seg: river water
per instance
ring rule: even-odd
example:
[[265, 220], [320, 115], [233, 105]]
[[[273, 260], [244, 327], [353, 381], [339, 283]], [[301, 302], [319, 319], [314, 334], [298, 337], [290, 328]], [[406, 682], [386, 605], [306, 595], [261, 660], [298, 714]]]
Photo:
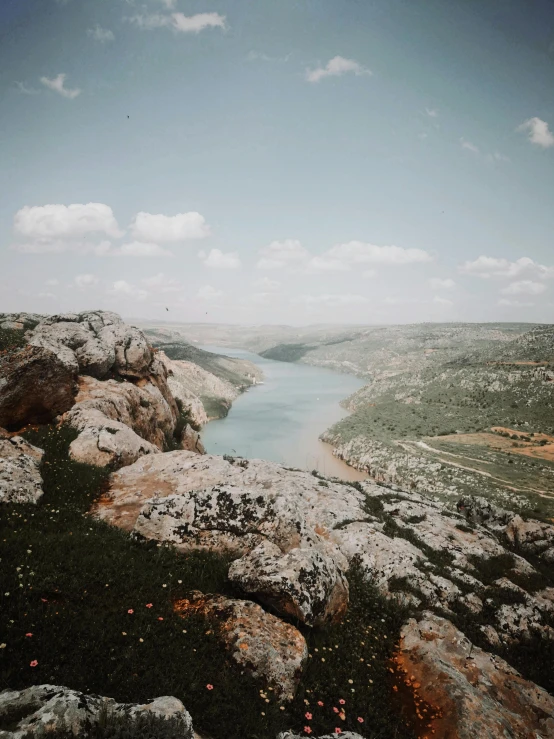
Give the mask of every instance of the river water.
[[200, 433], [207, 452], [220, 455], [229, 454], [278, 462], [290, 467], [318, 471], [322, 474], [348, 480], [360, 480], [368, 477], [333, 456], [331, 447], [318, 439], [319, 435], [334, 423], [349, 414], [338, 403], [365, 384], [355, 377], [308, 365], [274, 361], [246, 351], [213, 346], [201, 346], [205, 350], [249, 360], [258, 365], [264, 374], [264, 384], [254, 386], [236, 399], [226, 418], [209, 422]]

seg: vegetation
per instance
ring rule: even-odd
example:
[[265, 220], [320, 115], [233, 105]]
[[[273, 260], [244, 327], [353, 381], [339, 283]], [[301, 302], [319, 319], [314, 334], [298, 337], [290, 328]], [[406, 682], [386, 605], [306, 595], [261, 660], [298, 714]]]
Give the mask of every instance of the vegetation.
[[0, 353], [11, 350], [17, 349], [25, 346], [26, 342], [23, 330], [7, 329], [0, 328]]
[[[211, 553], [179, 553], [171, 547], [133, 541], [128, 534], [86, 515], [104, 485], [109, 471], [73, 462], [66, 452], [75, 432], [65, 427], [48, 426], [26, 432], [26, 439], [46, 450], [42, 466], [45, 494], [37, 505], [4, 506], [0, 520], [2, 555], [0, 575], [0, 631], [6, 645], [0, 656], [0, 685], [18, 689], [47, 682], [110, 697], [120, 702], [146, 702], [155, 695], [176, 695], [191, 713], [196, 727], [217, 739], [272, 739], [286, 727], [302, 732], [307, 724], [317, 733], [328, 733], [338, 727], [357, 731], [368, 737], [414, 737], [417, 732], [412, 720], [415, 710], [404, 716], [392, 690], [393, 677], [388, 667], [406, 613], [399, 605], [383, 598], [356, 567], [349, 575], [352, 605], [344, 622], [326, 630], [303, 629], [311, 657], [294, 702], [283, 705], [274, 694], [227, 659], [209, 625], [197, 616], [183, 621], [173, 610], [173, 601], [193, 589], [236, 596], [226, 577], [229, 560]], [[92, 735], [96, 739], [127, 735], [121, 734]]]
[[261, 352], [261, 356], [273, 360], [287, 362], [294, 362], [298, 361], [308, 353], [312, 347], [304, 344], [281, 344]]

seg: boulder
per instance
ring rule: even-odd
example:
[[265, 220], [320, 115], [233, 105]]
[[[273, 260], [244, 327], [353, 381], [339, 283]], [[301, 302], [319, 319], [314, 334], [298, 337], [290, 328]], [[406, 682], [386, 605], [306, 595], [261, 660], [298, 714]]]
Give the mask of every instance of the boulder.
[[[314, 739], [365, 739], [360, 735], [349, 731], [345, 732], [341, 732], [340, 734], [336, 733], [324, 735], [325, 736], [314, 737]], [[277, 739], [305, 739], [306, 734], [302, 735], [298, 735], [291, 732], [288, 731], [280, 733], [277, 737]]]
[[519, 515], [493, 504], [485, 498], [473, 496], [460, 499], [457, 505], [458, 510], [472, 523], [478, 523], [493, 532], [505, 536], [511, 545], [522, 551], [539, 556], [547, 562], [554, 562], [554, 525], [534, 520], [525, 520]]
[[43, 494], [42, 484], [43, 482], [40, 470], [40, 465], [44, 452], [28, 443], [23, 438], [16, 436], [5, 439], [3, 433], [0, 437], [0, 503], [36, 503]]
[[181, 444], [182, 449], [202, 454], [206, 452], [201, 440], [200, 434], [187, 423], [182, 433]]
[[[191, 380], [192, 370], [188, 367], [191, 363], [174, 360], [169, 359], [163, 351], [158, 351], [156, 356], [166, 369], [168, 385], [173, 396], [186, 414], [195, 425], [200, 427], [204, 425], [208, 422], [208, 417], [199, 396], [193, 391]], [[195, 365], [197, 371], [205, 372]], [[198, 391], [197, 383], [194, 383], [195, 389]], [[205, 373], [207, 377], [210, 373]]]
[[140, 537], [170, 542], [180, 550], [205, 549], [213, 551], [240, 553], [250, 550], [268, 536], [284, 550], [291, 549], [300, 542], [302, 526], [293, 502], [270, 492], [263, 496], [248, 488], [237, 485], [217, 485], [204, 490], [152, 499], [144, 505], [134, 527], [134, 532]]
[[103, 379], [112, 374], [133, 378], [147, 377], [150, 373], [150, 365], [154, 356], [153, 351], [144, 335], [139, 329], [125, 324], [117, 314], [103, 311], [94, 311], [77, 314], [65, 314], [46, 317], [32, 330], [29, 340], [31, 345], [46, 348], [54, 352], [63, 363], [72, 371]]
[[452, 623], [429, 612], [425, 612], [420, 620], [410, 619], [401, 632], [400, 650], [396, 661], [401, 671], [405, 673], [407, 685], [416, 685], [420, 696], [427, 702], [441, 707], [442, 717], [435, 719], [433, 727], [436, 736], [454, 736], [460, 739], [504, 739], [508, 737], [554, 737], [554, 698], [537, 685], [526, 680], [504, 660], [473, 645]]
[[28, 424], [46, 423], [68, 410], [73, 404], [77, 389], [75, 368], [70, 368], [50, 350], [39, 347], [27, 346], [18, 351], [0, 354], [0, 426], [16, 430]]
[[308, 658], [308, 649], [304, 638], [296, 628], [265, 612], [260, 606], [249, 601], [231, 599], [217, 595], [205, 595], [195, 590], [188, 598], [176, 601], [174, 605], [175, 611], [184, 618], [194, 615], [202, 615], [213, 626], [223, 647], [239, 666], [251, 672], [253, 676], [275, 691], [282, 700], [292, 700], [299, 681]]
[[[86, 694], [55, 685], [44, 684], [33, 686], [23, 690], [6, 690], [0, 693], [0, 739], [24, 739], [47, 736], [54, 731], [64, 729], [72, 731], [76, 736], [83, 736], [88, 726], [96, 724], [106, 715], [131, 719], [136, 719], [146, 714], [166, 719], [172, 719], [179, 724], [181, 739], [193, 739], [192, 719], [181, 702], [176, 698], [169, 696], [159, 697], [146, 704], [121, 704], [110, 698]], [[5, 725], [9, 725], [9, 729], [1, 730]]]
[[320, 626], [329, 622], [338, 622], [347, 613], [349, 592], [348, 583], [343, 573], [329, 556], [322, 554], [312, 547], [294, 548], [284, 554], [276, 545], [264, 540], [251, 551], [231, 564], [228, 575], [230, 580], [245, 591], [256, 595], [259, 600], [270, 605], [279, 612], [293, 617], [310, 626]]

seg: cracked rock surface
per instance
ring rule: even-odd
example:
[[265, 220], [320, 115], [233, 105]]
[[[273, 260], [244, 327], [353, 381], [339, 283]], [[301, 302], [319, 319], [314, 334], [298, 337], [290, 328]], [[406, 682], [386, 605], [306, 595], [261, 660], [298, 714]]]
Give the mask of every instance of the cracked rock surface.
[[40, 469], [40, 464], [44, 454], [43, 450], [33, 446], [18, 436], [4, 438], [0, 434], [0, 503], [36, 503], [43, 494], [42, 485], [43, 481]]
[[217, 595], [207, 595], [195, 590], [188, 598], [175, 601], [175, 610], [184, 618], [191, 615], [202, 615], [212, 624], [223, 646], [237, 664], [249, 670], [252, 674], [274, 690], [283, 700], [292, 700], [308, 657], [308, 650], [304, 637], [295, 627], [266, 612], [258, 605], [250, 601], [231, 599]]
[[426, 611], [420, 620], [411, 619], [402, 630], [398, 663], [412, 682], [416, 681], [421, 695], [429, 703], [441, 706], [443, 716], [434, 722], [436, 736], [464, 739], [501, 739], [505, 737], [545, 739], [554, 737], [554, 698], [541, 688], [527, 681], [503, 659], [471, 645], [468, 639], [447, 620]]
[[178, 719], [182, 727], [182, 739], [193, 739], [192, 720], [182, 703], [176, 698], [169, 696], [158, 697], [146, 704], [121, 704], [110, 698], [84, 694], [65, 687], [44, 684], [33, 686], [21, 691], [6, 690], [0, 693], [0, 725], [10, 722], [10, 716], [18, 716], [15, 725], [8, 730], [0, 730], [0, 739], [23, 739], [23, 737], [45, 737], [50, 732], [61, 729], [68, 729], [77, 735], [86, 728], [87, 724], [99, 722], [101, 716], [106, 710], [113, 715], [132, 718], [144, 713], [149, 713], [159, 717]]

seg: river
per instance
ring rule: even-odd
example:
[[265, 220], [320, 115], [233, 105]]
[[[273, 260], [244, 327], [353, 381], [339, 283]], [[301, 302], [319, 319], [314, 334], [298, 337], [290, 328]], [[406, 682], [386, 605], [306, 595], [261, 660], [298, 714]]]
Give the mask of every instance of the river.
[[338, 403], [364, 385], [363, 381], [355, 377], [308, 365], [274, 361], [243, 350], [212, 346], [201, 346], [205, 350], [252, 361], [264, 372], [264, 383], [252, 387], [235, 400], [226, 418], [209, 422], [202, 430], [201, 437], [207, 452], [220, 455], [225, 454], [275, 461], [289, 467], [318, 471], [322, 474], [352, 481], [366, 479], [367, 475], [355, 469], [333, 456], [331, 447], [318, 439], [319, 435], [334, 423], [349, 414]]

